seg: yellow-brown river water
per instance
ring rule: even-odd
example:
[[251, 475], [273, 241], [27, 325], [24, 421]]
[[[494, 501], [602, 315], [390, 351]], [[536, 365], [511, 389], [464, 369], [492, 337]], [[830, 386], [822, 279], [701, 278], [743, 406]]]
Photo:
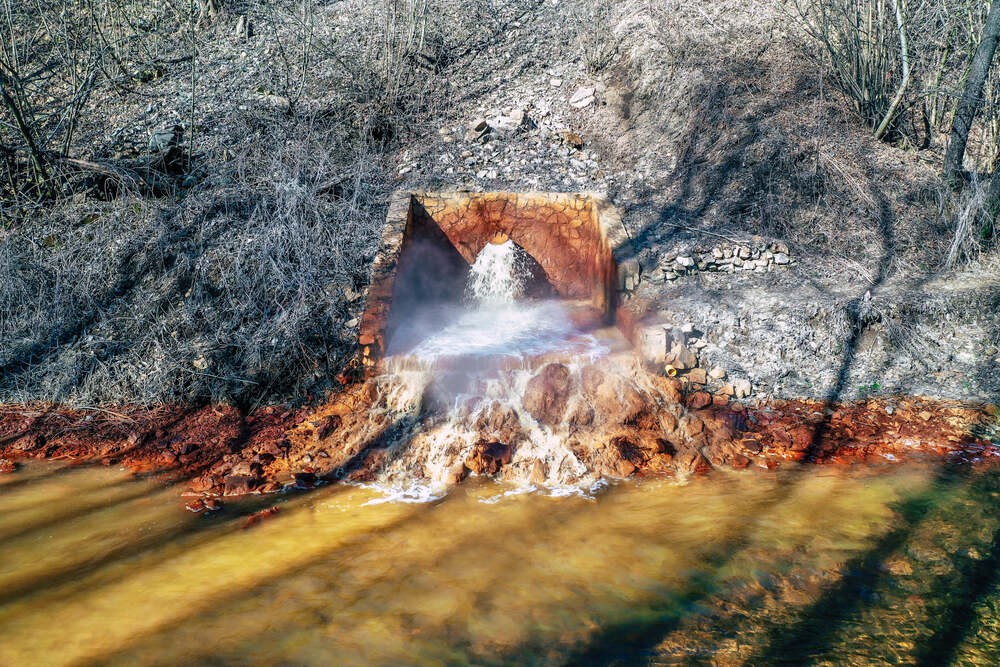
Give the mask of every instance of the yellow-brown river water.
[[[229, 503], [214, 517], [185, 512], [178, 490], [113, 469], [35, 464], [0, 479], [0, 666], [67, 664], [358, 665], [381, 664], [1000, 664], [1000, 511], [1000, 472], [929, 467], [811, 468], [719, 474], [685, 484], [654, 480], [621, 482], [590, 497], [503, 494], [504, 486], [472, 480], [438, 501], [420, 504], [378, 502], [378, 492], [353, 486], [328, 486], [312, 491]], [[246, 529], [246, 514], [276, 504], [278, 514]]]

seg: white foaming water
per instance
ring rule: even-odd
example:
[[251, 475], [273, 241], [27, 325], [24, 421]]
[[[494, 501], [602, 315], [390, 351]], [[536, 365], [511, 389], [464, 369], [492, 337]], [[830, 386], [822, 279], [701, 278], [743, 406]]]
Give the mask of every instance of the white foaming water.
[[568, 309], [558, 301], [518, 302], [486, 301], [471, 306], [449, 305], [437, 306], [425, 309], [410, 319], [405, 337], [400, 341], [407, 357], [431, 364], [448, 358], [502, 358], [538, 356], [550, 352], [578, 350], [582, 353], [600, 353], [600, 344], [591, 336], [581, 332], [572, 324]]
[[526, 252], [510, 240], [500, 244], [488, 243], [480, 252], [471, 266], [465, 294], [469, 300], [479, 303], [511, 303], [523, 296], [527, 275], [528, 257]]
[[[495, 404], [514, 410], [522, 436], [515, 445], [511, 460], [502, 471], [503, 480], [522, 490], [536, 490], [541, 485], [551, 493], [587, 493], [597, 489], [599, 481], [574, 454], [560, 434], [538, 424], [520, 403], [533, 372], [529, 359], [554, 354], [574, 360], [567, 362], [576, 374], [578, 367], [608, 353], [606, 345], [574, 325], [568, 307], [556, 300], [535, 301], [522, 299], [530, 268], [530, 257], [511, 241], [485, 246], [471, 267], [465, 291], [465, 304], [432, 305], [410, 315], [403, 330], [396, 331], [379, 385], [393, 423], [409, 425], [394, 440], [391, 455], [377, 476], [375, 487], [385, 492], [384, 502], [426, 502], [440, 497], [452, 481], [455, 469], [472, 454], [477, 441], [497, 435], [483, 430], [481, 417]], [[424, 415], [428, 399], [438, 406], [429, 421]], [[533, 472], [537, 461], [545, 467], [544, 482]]]
[[582, 333], [574, 324], [565, 305], [556, 300], [530, 301], [522, 299], [530, 268], [530, 255], [510, 240], [502, 244], [488, 243], [480, 252], [470, 269], [465, 291], [466, 304], [438, 304], [426, 307], [410, 316], [403, 331], [397, 332], [390, 346], [390, 356], [398, 356], [432, 366], [445, 359], [491, 359], [504, 360], [537, 356], [547, 353], [573, 351], [576, 355], [593, 356], [607, 352], [593, 337]]

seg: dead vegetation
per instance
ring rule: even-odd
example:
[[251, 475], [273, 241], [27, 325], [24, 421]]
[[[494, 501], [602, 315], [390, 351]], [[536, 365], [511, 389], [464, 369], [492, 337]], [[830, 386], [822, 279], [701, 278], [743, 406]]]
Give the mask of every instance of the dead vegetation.
[[[472, 120], [476, 98], [499, 89], [519, 90], [559, 60], [579, 61], [583, 75], [607, 86], [607, 105], [574, 120], [576, 130], [607, 164], [610, 196], [628, 209], [630, 231], [649, 249], [690, 229], [787, 238], [821, 281], [857, 286], [895, 275], [920, 281], [945, 267], [968, 270], [987, 265], [997, 241], [980, 188], [953, 193], [938, 176], [943, 143], [973, 36], [985, 17], [981, 5], [960, 13], [959, 2], [907, 4], [911, 79], [879, 142], [873, 136], [900, 86], [896, 16], [884, 14], [879, 44], [877, 111], [859, 109], [804, 27], [791, 24], [790, 4], [776, 1], [646, 2], [503, 0], [291, 1], [84, 1], [71, 11], [62, 2], [0, 0], [4, 17], [0, 70], [11, 96], [0, 122], [0, 399], [101, 403], [230, 400], [249, 408], [266, 401], [302, 399], [329, 386], [350, 346], [396, 163], [445, 124]], [[969, 163], [975, 172], [995, 166], [999, 132], [992, 101], [973, 129]], [[986, 95], [997, 97], [1000, 68], [993, 69]], [[457, 181], [443, 166], [426, 180]], [[515, 181], [482, 186], [523, 187]]]
[[268, 400], [305, 396], [328, 387], [348, 350], [390, 186], [386, 171], [400, 126], [422, 109], [440, 60], [480, 39], [473, 20], [499, 21], [514, 3], [481, 3], [473, 14], [450, 2], [432, 17], [423, 3], [223, 2], [108, 3], [92, 0], [70, 10], [59, 2], [4, 3], [5, 31], [0, 67], [14, 99], [0, 125], [3, 195], [0, 213], [0, 395], [5, 401], [52, 400], [73, 403], [148, 403], [191, 399], [233, 401], [248, 408]]

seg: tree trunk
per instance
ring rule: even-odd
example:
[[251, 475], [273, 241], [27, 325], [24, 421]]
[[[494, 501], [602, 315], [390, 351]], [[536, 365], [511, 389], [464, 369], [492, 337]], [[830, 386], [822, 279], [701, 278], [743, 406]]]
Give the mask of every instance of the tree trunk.
[[972, 122], [981, 104], [983, 88], [1000, 39], [1000, 0], [993, 0], [984, 26], [982, 38], [972, 62], [964, 92], [956, 111], [949, 144], [945, 158], [943, 172], [945, 180], [953, 184], [959, 182], [963, 174], [963, 163]]
[[49, 183], [49, 176], [42, 155], [35, 142], [32, 130], [26, 123], [18, 105], [11, 95], [9, 87], [4, 79], [0, 74], [0, 95], [13, 118], [27, 146], [31, 162], [35, 172], [36, 182], [41, 191], [47, 190]]

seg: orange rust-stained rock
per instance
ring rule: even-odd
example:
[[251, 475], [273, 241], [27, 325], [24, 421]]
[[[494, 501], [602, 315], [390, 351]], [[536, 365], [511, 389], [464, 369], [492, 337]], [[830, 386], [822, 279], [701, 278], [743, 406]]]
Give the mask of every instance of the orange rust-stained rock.
[[[321, 405], [290, 410], [278, 406], [266, 407], [246, 416], [228, 406], [107, 407], [101, 410], [72, 410], [41, 404], [0, 406], [0, 461], [5, 468], [27, 458], [58, 458], [97, 462], [103, 459], [140, 471], [154, 471], [189, 480], [190, 493], [205, 498], [242, 493], [275, 491], [292, 476], [305, 487], [310, 480], [370, 479], [387, 455], [379, 436], [392, 426], [388, 419], [361, 442], [345, 436], [370, 428], [379, 395], [370, 381], [347, 388]], [[715, 467], [773, 467], [783, 461], [838, 464], [938, 460], [984, 465], [1000, 462], [1000, 447], [986, 439], [998, 427], [995, 407], [907, 398], [884, 399], [834, 405], [813, 401], [775, 401], [739, 407], [712, 405], [693, 410], [636, 392], [635, 406], [607, 411], [595, 403], [588, 419], [573, 417], [576, 412], [563, 405], [562, 417], [573, 438], [569, 448], [596, 473], [617, 478], [643, 473], [689, 474]], [[486, 407], [468, 424], [483, 436], [452, 481], [459, 482], [465, 466], [479, 474], [496, 475], [509, 465], [514, 451], [524, 437], [520, 418], [512, 408], [498, 403]], [[602, 387], [621, 388], [625, 380], [596, 367], [583, 373], [571, 404], [578, 407], [582, 396], [599, 395]], [[345, 437], [329, 438], [318, 447], [317, 426], [337, 423]], [[528, 468], [533, 480], [540, 484], [548, 470]]]
[[512, 455], [512, 448], [504, 443], [480, 441], [475, 444], [472, 452], [463, 465], [476, 475], [493, 475], [499, 472], [502, 466], [510, 463]]
[[547, 365], [534, 377], [528, 382], [523, 399], [523, 406], [539, 423], [552, 426], [561, 423], [563, 419], [572, 387], [572, 378], [569, 368], [562, 364], [553, 363]]
[[706, 392], [702, 391], [698, 391], [689, 396], [687, 403], [689, 408], [697, 410], [706, 407], [712, 403], [712, 397]]

